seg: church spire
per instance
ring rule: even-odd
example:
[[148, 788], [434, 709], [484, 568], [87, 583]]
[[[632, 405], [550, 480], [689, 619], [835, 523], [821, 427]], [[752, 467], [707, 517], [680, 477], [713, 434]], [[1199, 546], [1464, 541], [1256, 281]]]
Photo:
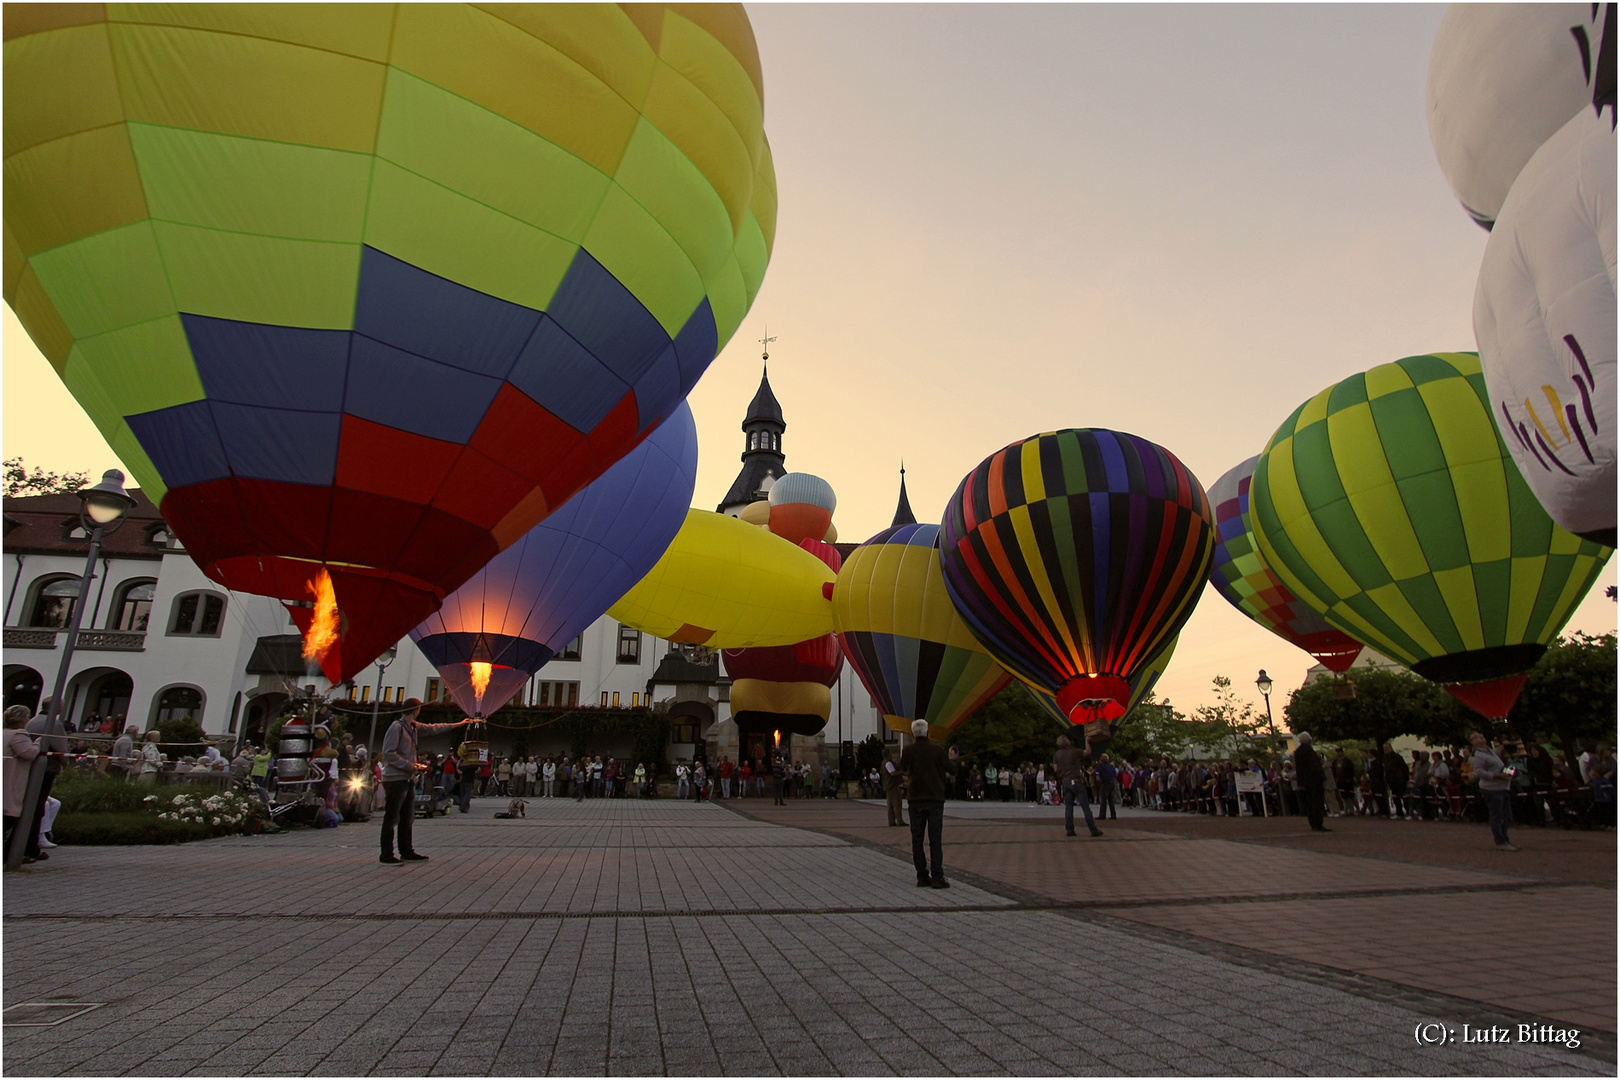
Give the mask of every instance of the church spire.
[[900, 488], [898, 502], [891, 528], [918, 523], [910, 505], [905, 484], [905, 470], [902, 462], [900, 470]]

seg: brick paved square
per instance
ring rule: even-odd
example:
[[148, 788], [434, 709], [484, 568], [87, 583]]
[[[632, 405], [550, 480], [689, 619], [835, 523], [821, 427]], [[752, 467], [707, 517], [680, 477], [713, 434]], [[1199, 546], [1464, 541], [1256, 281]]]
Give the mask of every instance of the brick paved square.
[[[1597, 1035], [1581, 1052], [1536, 1045], [1422, 1049], [1412, 1043], [1417, 1022], [1455, 1017], [1458, 987], [1429, 979], [1401, 948], [1464, 900], [1495, 918], [1553, 898], [1587, 921], [1612, 912], [1613, 894], [1590, 884], [1537, 886], [1472, 867], [1392, 868], [1373, 859], [1208, 838], [1121, 837], [1112, 848], [1075, 848], [986, 819], [947, 829], [947, 863], [960, 867], [952, 891], [916, 890], [891, 838], [862, 839], [861, 807], [802, 808], [798, 821], [767, 823], [709, 804], [534, 801], [528, 821], [493, 822], [484, 803], [470, 816], [422, 823], [420, 846], [434, 857], [421, 866], [378, 867], [369, 826], [162, 848], [67, 849], [45, 866], [6, 878], [4, 1000], [106, 1000], [106, 1008], [55, 1028], [4, 1030], [6, 1070], [34, 1074], [718, 1075], [927, 1074], [1582, 1074], [1613, 1069], [1613, 1041]], [[1527, 990], [1521, 985], [1474, 997], [1478, 1019], [1537, 1011], [1613, 1031], [1613, 968], [1599, 964]], [[1354, 952], [1330, 941], [1292, 951], [1276, 930], [1308, 920], [1384, 937], [1380, 979], [1332, 981]], [[1213, 861], [1245, 876], [1237, 895], [1199, 895], [1196, 870]], [[1360, 896], [1395, 875], [1427, 883], [1421, 894]], [[1102, 903], [1062, 902], [1072, 879], [1092, 882]], [[105, 962], [108, 939], [128, 943], [116, 965]], [[1608, 1013], [1593, 987], [1609, 986]]]

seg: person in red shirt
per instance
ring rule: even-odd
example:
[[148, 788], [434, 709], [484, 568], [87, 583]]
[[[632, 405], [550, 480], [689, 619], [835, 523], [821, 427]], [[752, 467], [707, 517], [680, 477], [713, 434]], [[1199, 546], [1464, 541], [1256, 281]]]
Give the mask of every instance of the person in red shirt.
[[723, 757], [718, 769], [721, 782], [722, 798], [731, 799], [731, 787], [733, 772], [733, 766], [728, 757]]

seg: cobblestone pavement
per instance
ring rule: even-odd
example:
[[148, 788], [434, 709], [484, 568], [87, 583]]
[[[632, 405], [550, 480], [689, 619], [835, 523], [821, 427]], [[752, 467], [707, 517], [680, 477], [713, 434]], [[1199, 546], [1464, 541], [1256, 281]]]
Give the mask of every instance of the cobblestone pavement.
[[[1458, 998], [1372, 979], [1340, 979], [1319, 964], [1282, 964], [1178, 928], [1120, 919], [1113, 909], [1071, 909], [984, 874], [964, 871], [950, 891], [920, 890], [892, 847], [819, 829], [750, 818], [711, 803], [531, 800], [528, 821], [493, 821], [496, 800], [479, 801], [472, 814], [418, 824], [418, 844], [433, 860], [394, 868], [376, 863], [376, 824], [159, 848], [62, 848], [50, 862], [5, 876], [3, 1065], [7, 1075], [787, 1074], [1614, 1075], [1614, 1040], [1588, 1037], [1579, 1051], [1533, 1043], [1417, 1045], [1420, 1023], [1488, 1025], [1508, 1015], [1491, 1005], [1458, 1012]], [[46, 1011], [17, 1007], [48, 1001], [102, 1004], [54, 1026], [11, 1026]], [[1153, 837], [1126, 845], [1180, 859], [1202, 842]], [[1300, 875], [1329, 873], [1318, 853], [1277, 850]], [[1467, 962], [1473, 924], [1449, 925], [1451, 963]], [[1511, 879], [1479, 873], [1461, 884], [1499, 901]], [[1012, 845], [1047, 863], [1060, 844]], [[874, 813], [845, 803], [832, 814]]]

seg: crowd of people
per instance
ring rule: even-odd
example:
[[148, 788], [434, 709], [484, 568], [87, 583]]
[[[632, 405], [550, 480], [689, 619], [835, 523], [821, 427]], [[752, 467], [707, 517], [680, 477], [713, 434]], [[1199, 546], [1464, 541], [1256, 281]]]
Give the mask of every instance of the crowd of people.
[[[1087, 801], [1106, 817], [1118, 806], [1221, 816], [1305, 815], [1304, 787], [1292, 756], [1211, 760], [1158, 758], [1115, 762], [1104, 752], [1083, 770]], [[1476, 747], [1409, 751], [1405, 757], [1386, 742], [1379, 752], [1351, 754], [1339, 747], [1325, 763], [1327, 778], [1324, 790], [1327, 813], [1333, 816], [1374, 816], [1407, 820], [1485, 820], [1487, 808], [1473, 764]], [[1592, 747], [1572, 763], [1565, 754], [1536, 744], [1498, 741], [1492, 749], [1506, 767], [1512, 819], [1521, 824], [1567, 823], [1574, 816], [1591, 814], [1590, 824], [1614, 826], [1616, 761], [1609, 746]], [[960, 768], [953, 795], [961, 800], [1061, 804], [1058, 775], [1052, 764], [1021, 763], [973, 765]], [[869, 797], [882, 797], [877, 769], [862, 782]], [[1239, 784], [1246, 773], [1255, 779]]]

